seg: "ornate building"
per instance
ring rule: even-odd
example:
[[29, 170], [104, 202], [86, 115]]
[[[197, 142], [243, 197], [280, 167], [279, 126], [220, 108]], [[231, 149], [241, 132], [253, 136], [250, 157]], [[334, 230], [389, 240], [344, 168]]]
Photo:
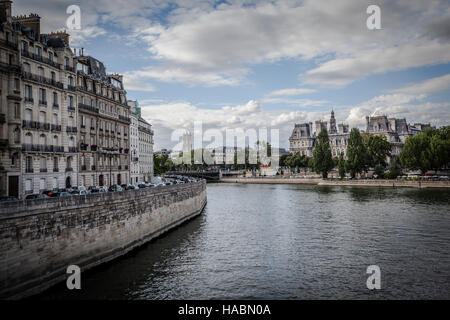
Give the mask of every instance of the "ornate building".
[[336, 121], [334, 115], [334, 111], [331, 111], [330, 124], [330, 128], [327, 129], [327, 122], [320, 120], [315, 121], [315, 131], [313, 134], [312, 123], [295, 124], [294, 129], [289, 139], [290, 143], [290, 152], [294, 154], [299, 153], [308, 157], [312, 157], [313, 155], [314, 144], [318, 134], [322, 129], [328, 130], [331, 150], [333, 157], [338, 157], [341, 152], [346, 154], [347, 141], [349, 137], [349, 126], [345, 124], [339, 124], [336, 128]]
[[416, 135], [427, 128], [431, 128], [431, 124], [425, 124], [417, 123], [413, 125], [408, 124], [405, 118], [401, 119], [389, 118], [385, 115], [377, 115], [373, 116], [366, 116], [366, 132], [375, 135], [384, 135], [391, 144], [392, 146], [392, 150], [391, 152], [393, 156], [397, 156], [400, 153], [407, 138], [411, 136]]
[[[328, 131], [332, 156], [337, 157], [342, 153], [346, 158], [348, 141], [350, 134], [349, 125], [341, 123], [336, 126], [334, 111], [331, 110], [330, 125], [327, 129], [327, 122], [320, 120], [315, 121], [315, 132], [312, 134], [312, 123], [296, 124], [289, 140], [290, 144], [290, 153], [298, 153], [312, 158], [315, 141], [319, 132], [323, 129], [329, 130]], [[413, 125], [407, 124], [406, 119], [389, 118], [385, 115], [366, 116], [366, 132], [373, 135], [384, 135], [392, 146], [392, 155], [397, 156], [400, 152], [407, 138], [410, 136], [416, 135], [432, 125], [428, 124], [416, 123]]]
[[79, 139], [80, 161], [79, 166], [80, 185], [108, 185], [129, 183], [129, 137], [128, 135], [130, 122], [129, 108], [122, 82], [122, 76], [117, 74], [107, 74], [103, 63], [91, 56], [77, 56], [77, 78]]
[[[69, 35], [62, 33], [40, 34], [40, 17], [34, 14], [16, 17], [11, 17], [11, 1], [0, 1], [1, 32], [0, 38], [2, 74], [1, 79], [1, 109], [0, 122], [3, 122], [1, 130], [1, 140], [0, 189], [0, 194], [15, 197], [21, 197], [26, 194], [39, 192], [43, 190], [77, 184], [77, 169], [76, 138], [71, 136], [68, 124], [70, 106], [74, 106], [75, 94], [68, 90], [68, 77], [73, 76], [73, 54], [69, 46]], [[72, 113], [77, 113], [74, 108]]]
[[295, 126], [290, 138], [289, 137], [290, 147], [290, 152], [294, 154], [299, 153], [308, 157], [312, 157], [313, 155], [314, 142], [316, 137], [315, 132], [313, 135], [312, 122], [309, 123], [295, 124]]
[[154, 174], [153, 155], [153, 143], [154, 145], [153, 136], [154, 134], [150, 124], [146, 120], [142, 118], [141, 108], [138, 105], [137, 101], [128, 100], [128, 104], [130, 108], [132, 117], [132, 122], [131, 129], [129, 129], [134, 131], [131, 135], [131, 144], [132, 148], [131, 157], [131, 172], [133, 184], [137, 182], [150, 182]]
[[138, 116], [136, 113], [137, 101], [128, 101], [128, 105], [130, 106], [130, 121], [131, 119], [130, 126], [130, 183], [135, 184], [140, 181], [139, 176], [140, 171], [139, 168], [139, 134], [138, 127], [139, 125]]
[[139, 114], [138, 123], [139, 145], [139, 177], [141, 181], [150, 182], [154, 174], [153, 153], [153, 143], [154, 145], [153, 136], [154, 134], [150, 124], [146, 120], [141, 117], [141, 111], [139, 107], [137, 109]]
[[27, 16], [11, 17], [12, 1], [0, 0], [0, 196], [23, 198], [28, 194], [40, 192], [44, 190], [82, 185], [86, 186], [95, 185], [123, 184], [130, 182], [130, 168], [129, 137], [130, 115], [121, 74], [107, 74], [104, 65], [96, 58], [81, 55], [76, 56], [70, 47], [69, 36], [66, 32], [42, 34], [40, 28], [40, 17], [34, 13]]

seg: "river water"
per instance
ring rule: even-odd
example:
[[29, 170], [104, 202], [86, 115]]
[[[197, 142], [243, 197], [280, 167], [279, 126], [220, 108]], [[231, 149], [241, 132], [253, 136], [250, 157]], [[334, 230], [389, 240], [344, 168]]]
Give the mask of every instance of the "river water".
[[[423, 299], [450, 298], [450, 190], [391, 189], [311, 186], [303, 185], [269, 185], [207, 184], [208, 203], [202, 215], [119, 259], [82, 274], [82, 289], [70, 291], [60, 284], [40, 295], [40, 299]], [[368, 290], [366, 269], [370, 265], [379, 265], [381, 272], [381, 290]]]

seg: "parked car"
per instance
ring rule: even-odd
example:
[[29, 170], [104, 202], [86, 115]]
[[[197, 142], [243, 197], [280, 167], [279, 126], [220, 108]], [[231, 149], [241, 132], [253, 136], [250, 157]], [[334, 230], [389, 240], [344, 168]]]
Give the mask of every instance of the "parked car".
[[95, 186], [89, 186], [88, 189], [89, 192], [92, 193], [98, 193], [99, 191], [99, 187]]
[[88, 193], [88, 191], [84, 190], [75, 190], [73, 191], [69, 194], [76, 195], [87, 195]]
[[139, 183], [138, 186], [139, 189], [147, 188], [147, 185], [144, 183]]
[[70, 191], [67, 192], [76, 191], [87, 191], [86, 187], [84, 186], [76, 186], [71, 188], [73, 189]]
[[63, 197], [72, 196], [72, 194], [68, 192], [64, 191], [62, 192], [60, 192], [54, 193], [52, 197]]
[[35, 199], [50, 198], [47, 194], [40, 193], [42, 194], [31, 194], [26, 196], [25, 198], [26, 200]]
[[111, 186], [108, 189], [108, 191], [113, 192], [119, 192], [123, 191], [123, 188], [119, 185], [115, 184]]
[[124, 189], [127, 190], [133, 190], [137, 188], [133, 185], [129, 184], [130, 185], [125, 185]]
[[108, 192], [108, 188], [105, 186], [101, 186], [97, 189], [99, 189], [99, 193], [104, 193]]
[[4, 196], [0, 197], [0, 202], [13, 201], [17, 201], [18, 199], [19, 198], [8, 196]]

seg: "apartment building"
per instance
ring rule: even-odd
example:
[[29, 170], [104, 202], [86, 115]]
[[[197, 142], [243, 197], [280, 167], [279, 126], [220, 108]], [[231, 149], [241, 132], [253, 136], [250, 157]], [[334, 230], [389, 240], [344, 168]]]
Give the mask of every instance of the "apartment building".
[[92, 185], [101, 185], [123, 184], [130, 182], [129, 159], [129, 139], [130, 115], [126, 97], [126, 92], [123, 87], [123, 76], [118, 74], [107, 74], [106, 69], [102, 62], [92, 57], [80, 55], [76, 57], [77, 67], [78, 122], [79, 156], [79, 174], [80, 184], [87, 186]]
[[3, 118], [1, 143], [2, 147], [1, 167], [3, 172], [1, 180], [1, 195], [5, 196], [22, 197], [27, 194], [36, 193], [48, 189], [77, 185], [77, 167], [76, 137], [70, 134], [68, 119], [73, 118], [71, 125], [76, 127], [76, 109], [69, 110], [74, 104], [75, 94], [67, 92], [70, 78], [74, 79], [73, 66], [73, 54], [69, 46], [69, 36], [65, 33], [40, 34], [40, 16], [33, 14], [27, 16], [11, 17], [11, 1], [1, 1], [0, 5], [2, 29], [0, 33], [1, 60], [5, 72], [2, 72], [1, 103], [1, 113]]

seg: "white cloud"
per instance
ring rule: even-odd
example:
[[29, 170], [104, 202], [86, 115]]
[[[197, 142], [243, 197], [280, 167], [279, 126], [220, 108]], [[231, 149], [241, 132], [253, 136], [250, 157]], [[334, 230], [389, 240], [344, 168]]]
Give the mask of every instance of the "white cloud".
[[391, 92], [409, 94], [428, 94], [446, 90], [450, 90], [450, 74], [442, 76], [428, 79], [419, 83], [412, 84], [402, 88], [391, 90], [389, 91]]
[[442, 63], [446, 63], [450, 61], [450, 43], [444, 44], [437, 40], [422, 43], [414, 42], [388, 48], [379, 47], [375, 49], [362, 51], [357, 53], [352, 57], [335, 59], [322, 64], [317, 68], [310, 70], [299, 78], [305, 83], [324, 86], [339, 87], [344, 86], [358, 79], [363, 78], [369, 75], [396, 70], [403, 70], [409, 68]]
[[317, 91], [318, 90], [307, 88], [287, 88], [289, 89], [284, 89], [273, 91], [269, 93], [269, 96], [296, 96], [304, 94], [313, 93]]
[[365, 130], [365, 117], [375, 114], [384, 114], [390, 117], [405, 118], [409, 122], [419, 122], [430, 123], [435, 126], [450, 125], [450, 103], [446, 102], [434, 103], [423, 101], [426, 95], [422, 94], [391, 94], [389, 95], [383, 95], [375, 97], [356, 106], [347, 108], [348, 117], [344, 120], [353, 127], [359, 127]]

